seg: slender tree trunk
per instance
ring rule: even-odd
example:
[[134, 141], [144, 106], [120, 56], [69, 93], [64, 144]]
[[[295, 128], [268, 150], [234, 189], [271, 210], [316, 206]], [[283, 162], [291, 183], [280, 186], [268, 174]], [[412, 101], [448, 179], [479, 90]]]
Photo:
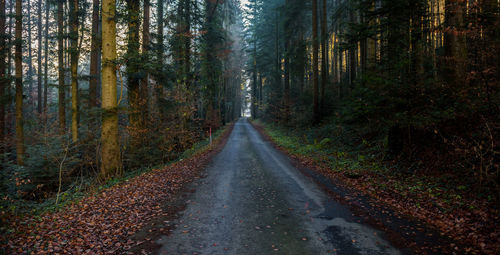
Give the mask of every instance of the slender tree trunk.
[[184, 15], [185, 21], [184, 34], [185, 32], [184, 39], [184, 49], [183, 47], [184, 53], [184, 81], [185, 87], [188, 91], [190, 89], [191, 75], [191, 19], [191, 0], [184, 0], [185, 7], [184, 8]]
[[103, 112], [102, 116], [101, 151], [101, 166], [99, 178], [103, 183], [113, 177], [121, 174], [121, 168], [120, 151], [118, 127], [117, 95], [116, 80], [116, 60], [117, 56], [116, 49], [116, 4], [115, 0], [102, 0], [102, 56], [103, 60], [102, 67], [102, 108]]
[[27, 0], [27, 17], [28, 15], [27, 27], [28, 33], [27, 31], [28, 39], [27, 37], [28, 51], [28, 57], [27, 61], [28, 67], [27, 81], [29, 86], [28, 100], [31, 106], [34, 108], [34, 102], [33, 77], [33, 65], [32, 60], [33, 56], [32, 55], [32, 38], [31, 36], [32, 32], [31, 11], [31, 0]]
[[[350, 41], [349, 58], [349, 80], [350, 84], [349, 89], [349, 93], [354, 89], [354, 85], [356, 78], [356, 69], [357, 63], [356, 65], [357, 53], [357, 46], [358, 46], [357, 42], [351, 39]], [[354, 10], [350, 10], [349, 13], [349, 17], [352, 27], [355, 20]]]
[[42, 105], [43, 107], [42, 98], [42, 92], [43, 94], [42, 87], [42, 39], [43, 41], [42, 34], [42, 28], [43, 30], [42, 23], [42, 0], [38, 0], [38, 8], [37, 12], [38, 18], [38, 38], [37, 67], [38, 71], [37, 80], [37, 100], [38, 98], [37, 106], [38, 114], [41, 115], [42, 113]]
[[[9, 18], [8, 45], [11, 45], [12, 39], [11, 41], [12, 35], [13, 19], [15, 18], [13, 14], [13, 10], [14, 2], [16, 0], [10, 0], [9, 5], [9, 12], [10, 16]], [[8, 65], [7, 69], [7, 73], [9, 77], [9, 79], [12, 73], [12, 50], [9, 49], [8, 52], [8, 58], [7, 65]], [[10, 82], [8, 82], [8, 86], [6, 87], [10, 87]], [[8, 90], [7, 93], [9, 94]]]
[[[100, 0], [93, 0], [93, 11], [92, 15], [91, 42], [90, 71], [89, 94], [88, 108], [91, 109], [97, 107], [97, 89], [99, 81], [99, 68], [98, 64], [99, 60], [99, 53], [101, 48], [100, 44], [99, 25], [99, 6]], [[93, 120], [88, 123], [92, 125]], [[90, 128], [89, 127], [89, 131], [92, 132]]]
[[16, 75], [15, 73], [16, 94], [15, 98], [16, 106], [16, 145], [17, 165], [24, 165], [24, 134], [23, 121], [24, 123], [23, 114], [23, 91], [22, 70], [23, 72], [22, 63], [22, 0], [16, 0], [16, 15], [15, 38], [15, 67]]
[[290, 19], [293, 17], [290, 17], [290, 5], [289, 0], [285, 0], [285, 13], [284, 18], [285, 16], [284, 29], [285, 33], [284, 46], [284, 84], [283, 102], [284, 104], [284, 123], [288, 123], [290, 116], [290, 108], [289, 110], [290, 104], [290, 54], [291, 56], [290, 43], [292, 35], [290, 28]]
[[297, 60], [298, 64], [299, 93], [302, 95], [305, 84], [305, 77], [306, 63], [307, 57], [306, 46], [304, 40], [304, 32], [302, 28], [299, 33], [298, 45], [299, 49], [298, 58]]
[[8, 77], [6, 73], [6, 49], [7, 51], [6, 42], [6, 11], [5, 7], [6, 3], [6, 0], [0, 0], [0, 155], [4, 152], [3, 144], [5, 133], [5, 106], [7, 101], [6, 98], [6, 90], [8, 82]]
[[72, 119], [72, 138], [73, 142], [77, 142], [79, 138], [78, 134], [79, 124], [79, 100], [78, 77], [78, 62], [79, 58], [78, 39], [79, 13], [78, 4], [78, 0], [69, 0], [70, 12], [70, 51], [71, 89], [72, 101], [71, 99]]
[[127, 60], [127, 76], [128, 90], [129, 108], [130, 106], [129, 115], [130, 130], [132, 137], [132, 146], [135, 147], [140, 145], [139, 140], [140, 134], [138, 133], [142, 127], [141, 122], [142, 122], [141, 105], [140, 80], [139, 76], [140, 68], [140, 60], [139, 51], [140, 45], [139, 38], [140, 34], [139, 32], [140, 22], [139, 18], [140, 14], [139, 10], [140, 4], [139, 0], [127, 0], [128, 18], [128, 25]]
[[[258, 109], [257, 88], [257, 37], [256, 30], [254, 30], [253, 33], [253, 63], [252, 84], [252, 118], [257, 120], [258, 116], [258, 112], [257, 114]], [[257, 2], [255, 2], [254, 5], [253, 15], [255, 20], [257, 19]]]
[[66, 128], [65, 100], [65, 75], [64, 68], [65, 70], [64, 57], [64, 37], [63, 14], [63, 0], [58, 0], [57, 10], [58, 42], [58, 106], [59, 124], [60, 132], [64, 135]]
[[326, 0], [322, 0], [323, 5], [321, 9], [322, 10], [321, 19], [321, 46], [322, 52], [321, 50], [322, 55], [321, 66], [321, 94], [320, 105], [323, 111], [324, 111], [325, 103], [325, 90], [328, 79], [328, 68], [327, 66], [328, 58], [327, 39], [327, 7]]
[[164, 110], [160, 108], [159, 104], [164, 93], [163, 90], [163, 80], [162, 78], [164, 74], [164, 59], [163, 61], [164, 55], [164, 0], [158, 0], [157, 3], [157, 57], [156, 55], [157, 68], [155, 80], [155, 89], [154, 93], [155, 103], [155, 109], [159, 112], [161, 120], [164, 121]]
[[464, 21], [465, 1], [451, 0], [446, 0], [445, 13], [445, 18], [446, 30], [444, 40], [445, 55], [447, 58], [445, 76], [452, 86], [461, 86], [465, 84], [466, 60], [466, 38], [464, 34]]
[[48, 89], [48, 72], [49, 44], [49, 39], [48, 41], [49, 33], [49, 21], [50, 3], [46, 1], [45, 18], [45, 49], [44, 78], [43, 107], [44, 119], [44, 123], [46, 122], [48, 111], [47, 105]]
[[318, 47], [319, 49], [318, 40], [318, 13], [317, 15], [318, 9], [317, 0], [312, 0], [312, 33], [313, 55], [313, 61], [312, 65], [313, 73], [313, 121], [316, 125], [320, 119], [319, 106], [318, 75]]
[[[143, 31], [143, 36], [142, 55], [144, 56], [143, 61], [145, 62], [149, 62], [150, 34], [150, 0], [144, 0]], [[141, 102], [141, 112], [142, 116], [141, 121], [141, 127], [145, 127], [147, 122], [148, 116], [148, 111], [149, 77], [149, 72], [147, 66], [144, 70], [144, 76], [141, 82], [140, 90]]]

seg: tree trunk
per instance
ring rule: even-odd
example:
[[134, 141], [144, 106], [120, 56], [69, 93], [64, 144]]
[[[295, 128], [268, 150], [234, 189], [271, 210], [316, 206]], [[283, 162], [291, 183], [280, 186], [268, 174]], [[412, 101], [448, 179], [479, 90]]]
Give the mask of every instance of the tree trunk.
[[[258, 109], [257, 88], [257, 39], [256, 30], [254, 30], [253, 33], [253, 62], [252, 83], [252, 110], [251, 114], [253, 119], [257, 119], [258, 117], [258, 112], [257, 114]], [[257, 2], [255, 2], [253, 15], [255, 20], [257, 19]]]
[[[356, 71], [357, 62], [356, 64], [357, 54], [357, 42], [351, 39], [350, 41], [349, 58], [349, 80], [350, 84], [349, 89], [349, 93], [354, 89], [354, 85], [356, 78]], [[349, 17], [352, 27], [355, 20], [354, 10], [350, 10], [349, 15]]]
[[140, 46], [139, 37], [140, 36], [139, 32], [140, 22], [139, 17], [140, 15], [139, 10], [140, 4], [139, 0], [127, 0], [128, 22], [128, 27], [127, 58], [127, 70], [128, 96], [130, 110], [129, 111], [129, 121], [131, 129], [132, 143], [134, 147], [139, 145], [137, 138], [141, 136], [138, 133], [141, 126], [141, 102], [139, 69], [140, 61], [139, 50]]
[[8, 82], [8, 77], [6, 73], [6, 49], [7, 51], [6, 42], [6, 11], [5, 7], [6, 3], [6, 0], [0, 0], [0, 153], [1, 155], [4, 151], [3, 145], [5, 133], [5, 106], [7, 101], [6, 98], [6, 90]]
[[[157, 29], [157, 61], [158, 65], [157, 70], [158, 70], [156, 79], [155, 84], [156, 92], [155, 90], [156, 98], [156, 104], [158, 104], [163, 95], [163, 85], [161, 81], [162, 80], [164, 69], [163, 71], [164, 62], [163, 58], [164, 58], [164, 21], [163, 17], [164, 15], [164, 0], [158, 0], [157, 7], [157, 20], [158, 24]], [[160, 115], [162, 111], [164, 111], [160, 110]]]
[[284, 29], [285, 33], [284, 44], [284, 86], [283, 85], [284, 90], [283, 96], [284, 116], [284, 123], [288, 123], [290, 116], [290, 75], [290, 56], [291, 54], [290, 43], [292, 35], [290, 24], [290, 19], [293, 17], [290, 17], [290, 5], [289, 0], [285, 0], [285, 13], [284, 18], [285, 16]]
[[64, 55], [64, 37], [63, 14], [63, 0], [58, 0], [57, 11], [58, 40], [58, 106], [59, 124], [60, 132], [64, 135], [66, 127], [65, 104], [65, 88]]
[[[90, 72], [89, 91], [89, 97], [88, 106], [89, 110], [93, 108], [97, 107], [97, 89], [100, 78], [98, 69], [100, 68], [98, 64], [99, 60], [99, 53], [101, 49], [99, 30], [99, 15], [100, 17], [99, 8], [100, 0], [93, 0], [92, 5], [93, 3], [92, 23], [91, 34], [92, 32], [91, 39], [90, 68]], [[93, 121], [92, 120], [89, 122], [90, 126]], [[92, 132], [90, 128], [89, 127], [89, 131]]]
[[[143, 61], [145, 62], [149, 62], [150, 35], [150, 0], [144, 0], [144, 7], [143, 38], [142, 55], [144, 56]], [[141, 106], [141, 112], [142, 116], [141, 121], [141, 127], [145, 128], [148, 117], [148, 97], [149, 91], [148, 93], [149, 85], [149, 72], [148, 67], [144, 68], [144, 76], [141, 81], [140, 92], [141, 102], [140, 100]]]
[[31, 35], [32, 31], [31, 16], [31, 0], [27, 0], [27, 14], [28, 18], [27, 25], [27, 35], [28, 57], [27, 61], [28, 67], [27, 80], [29, 87], [28, 100], [30, 105], [34, 108], [34, 103], [33, 76], [33, 68], [32, 57], [33, 59], [32, 52], [32, 39]]
[[38, 71], [37, 80], [37, 100], [38, 98], [37, 106], [38, 114], [41, 115], [42, 113], [42, 105], [43, 107], [42, 98], [42, 39], [42, 6], [42, 0], [38, 0], [38, 8], [37, 12], [38, 16], [38, 38], [37, 67]]
[[101, 151], [101, 167], [99, 177], [102, 183], [113, 177], [121, 174], [121, 168], [120, 151], [118, 127], [117, 95], [116, 80], [116, 66], [115, 64], [117, 56], [116, 49], [116, 4], [115, 0], [102, 0], [102, 56], [103, 60], [102, 67], [102, 108], [103, 112], [102, 116]]
[[45, 44], [44, 75], [44, 80], [43, 105], [44, 121], [44, 125], [45, 123], [47, 118], [48, 110], [47, 106], [48, 88], [48, 72], [49, 44], [48, 38], [49, 36], [49, 18], [50, 6], [49, 2], [46, 2], [45, 17]]
[[23, 87], [22, 74], [23, 70], [22, 65], [22, 0], [16, 0], [16, 14], [15, 37], [15, 77], [16, 93], [15, 97], [16, 109], [16, 146], [17, 164], [22, 166], [24, 163], [24, 134], [23, 121], [24, 123], [23, 114]]
[[312, 65], [313, 73], [313, 123], [317, 124], [320, 120], [319, 105], [318, 76], [318, 46], [319, 48], [318, 41], [318, 13], [317, 15], [318, 9], [317, 0], [312, 0], [312, 33], [313, 55], [313, 61]]
[[450, 0], [446, 0], [445, 13], [445, 20], [446, 30], [444, 40], [445, 55], [447, 59], [445, 75], [451, 86], [457, 86], [461, 87], [465, 84], [466, 60], [466, 38], [464, 32], [464, 21], [465, 1]]
[[[10, 0], [9, 3], [9, 16], [10, 14], [9, 21], [9, 28], [8, 35], [9, 33], [8, 40], [8, 45], [12, 45], [11, 42], [12, 42], [11, 37], [12, 39], [12, 32], [13, 22], [12, 22], [15, 17], [15, 15], [13, 15], [13, 11], [14, 1], [16, 0]], [[11, 76], [12, 72], [12, 50], [9, 49], [8, 51], [7, 72], [8, 76]], [[8, 82], [9, 86], [8, 87], [10, 86], [10, 82]], [[9, 94], [8, 90], [7, 93]]]
[[191, 63], [190, 59], [191, 53], [191, 0], [184, 0], [185, 7], [184, 8], [185, 12], [184, 13], [185, 22], [184, 33], [184, 40], [185, 38], [184, 45], [184, 79], [185, 89], [189, 90], [190, 88], [191, 76]]
[[323, 111], [324, 111], [325, 103], [325, 90], [328, 79], [328, 69], [327, 65], [328, 59], [327, 50], [327, 5], [326, 0], [322, 0], [323, 5], [321, 9], [322, 9], [321, 26], [321, 46], [322, 52], [321, 50], [322, 55], [321, 66], [321, 77], [322, 75], [321, 84], [321, 94], [320, 105]]
[[71, 79], [71, 92], [72, 98], [71, 102], [72, 116], [72, 138], [73, 142], [78, 142], [79, 117], [79, 102], [78, 79], [78, 61], [79, 57], [78, 40], [78, 28], [79, 24], [78, 9], [78, 0], [69, 0], [70, 12], [70, 54], [71, 56], [70, 60]]

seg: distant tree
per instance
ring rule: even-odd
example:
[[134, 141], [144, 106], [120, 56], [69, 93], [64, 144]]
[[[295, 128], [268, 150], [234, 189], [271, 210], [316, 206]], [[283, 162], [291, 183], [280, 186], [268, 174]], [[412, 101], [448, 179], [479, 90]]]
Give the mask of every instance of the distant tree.
[[22, 0], [16, 0], [16, 5], [15, 12], [16, 16], [15, 35], [15, 81], [16, 93], [15, 97], [16, 121], [16, 145], [17, 165], [24, 165], [24, 155], [25, 151], [24, 144], [24, 129], [23, 106], [23, 80], [22, 73], [23, 75], [22, 60]]
[[88, 108], [91, 109], [97, 107], [97, 90], [99, 83], [100, 79], [99, 74], [99, 60], [101, 47], [101, 43], [99, 30], [100, 18], [100, 7], [99, 9], [100, 1], [98, 0], [92, 0], [92, 9], [91, 32], [91, 41], [90, 64], [90, 70], [89, 77], [90, 75], [89, 88], [89, 95]]
[[313, 74], [313, 122], [318, 123], [320, 119], [319, 98], [319, 92], [318, 83], [319, 77], [318, 72], [318, 47], [319, 49], [318, 42], [318, 13], [317, 15], [318, 9], [317, 0], [312, 0], [312, 34], [313, 56], [312, 64]]
[[63, 7], [64, 0], [57, 0], [57, 26], [58, 34], [57, 32], [58, 48], [58, 106], [59, 124], [59, 128], [61, 133], [66, 133], [66, 123], [65, 100], [66, 100], [65, 95], [65, 79], [64, 48], [64, 21], [63, 16], [64, 12]]
[[6, 1], [4, 0], [0, 0], [0, 153], [3, 153], [4, 151], [2, 143], [3, 143], [5, 134], [5, 106], [7, 103], [6, 95], [6, 91], [8, 86], [8, 80], [9, 78], [6, 72], [6, 57], [7, 47], [6, 40], [7, 36], [6, 29], [6, 5], [5, 7]]
[[140, 90], [141, 72], [143, 70], [140, 65], [142, 65], [139, 53], [140, 43], [140, 4], [139, 0], [127, 0], [128, 37], [127, 39], [126, 66], [127, 80], [128, 90], [129, 114], [128, 114], [130, 126], [130, 130], [132, 134], [132, 146], [134, 147], [139, 146], [139, 132], [142, 128], [142, 99]]
[[73, 142], [77, 142], [79, 137], [78, 135], [79, 123], [79, 99], [78, 76], [78, 68], [79, 54], [78, 43], [79, 9], [79, 0], [69, 0], [70, 14], [70, 32], [69, 36], [70, 42], [71, 68], [70, 66], [71, 74], [71, 92], [72, 98], [71, 102], [72, 114], [72, 126], [71, 130]]
[[[150, 62], [149, 54], [150, 44], [150, 0], [144, 0], [143, 9], [144, 7], [143, 14], [143, 29], [142, 48], [143, 62], [148, 63]], [[148, 109], [149, 103], [148, 105], [149, 89], [149, 66], [147, 66], [142, 68], [143, 72], [142, 78], [140, 82], [141, 112], [141, 126], [145, 127], [148, 116]]]
[[42, 87], [42, 40], [43, 42], [42, 33], [43, 28], [42, 25], [42, 0], [38, 0], [37, 11], [38, 20], [37, 31], [38, 35], [37, 39], [38, 43], [37, 62], [37, 67], [38, 71], [37, 78], [37, 106], [38, 114], [41, 115], [42, 113], [43, 108], [42, 95], [43, 94]]

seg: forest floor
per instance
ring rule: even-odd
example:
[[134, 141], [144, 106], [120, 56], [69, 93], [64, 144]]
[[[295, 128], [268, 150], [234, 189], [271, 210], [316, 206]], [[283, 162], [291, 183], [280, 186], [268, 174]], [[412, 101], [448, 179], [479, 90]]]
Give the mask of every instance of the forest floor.
[[[486, 197], [481, 197], [470, 191], [466, 185], [459, 184], [459, 177], [447, 176], [429, 176], [404, 173], [395, 170], [396, 165], [391, 168], [372, 161], [361, 151], [347, 152], [334, 152], [322, 149], [331, 145], [322, 146], [322, 142], [306, 143], [305, 134], [259, 121], [253, 121], [252, 124], [279, 150], [287, 154], [304, 173], [311, 176], [327, 187], [331, 187], [332, 183], [337, 187], [342, 187], [351, 190], [355, 195], [346, 196], [339, 192], [334, 192], [339, 200], [343, 200], [350, 204], [354, 211], [356, 206], [375, 219], [379, 219], [382, 228], [394, 228], [392, 220], [384, 221], [384, 215], [388, 211], [399, 219], [404, 218], [423, 223], [414, 227], [418, 230], [433, 229], [439, 235], [438, 240], [431, 245], [448, 253], [469, 254], [500, 254], [500, 213], [496, 198]], [[418, 243], [421, 238], [417, 235], [406, 235], [414, 231], [397, 231], [408, 241], [414, 240]], [[426, 246], [420, 247], [423, 252], [430, 251]], [[347, 148], [336, 148], [340, 150]]]
[[133, 239], [134, 235], [156, 219], [173, 214], [172, 208], [162, 205], [168, 205], [187, 184], [199, 177], [200, 173], [213, 156], [223, 148], [234, 125], [230, 125], [220, 136], [215, 139], [212, 146], [206, 146], [196, 151], [192, 156], [161, 168], [153, 170], [127, 180], [122, 181], [110, 187], [88, 196], [55, 212], [47, 212], [41, 215], [8, 216], [2, 214], [2, 223], [7, 225], [7, 230], [0, 238], [0, 253], [11, 254], [131, 254], [134, 248], [143, 246], [150, 241], [143, 239], [139, 240]]

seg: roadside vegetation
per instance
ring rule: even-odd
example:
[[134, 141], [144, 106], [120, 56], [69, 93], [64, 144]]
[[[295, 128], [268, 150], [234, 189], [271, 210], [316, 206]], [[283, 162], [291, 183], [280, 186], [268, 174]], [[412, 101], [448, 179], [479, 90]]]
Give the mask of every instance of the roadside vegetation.
[[384, 203], [393, 208], [399, 213], [419, 219], [438, 229], [446, 235], [464, 244], [467, 251], [493, 253], [500, 248], [498, 242], [499, 202], [500, 196], [495, 187], [474, 182], [473, 173], [460, 169], [454, 172], [429, 173], [422, 162], [413, 162], [402, 159], [387, 158], [386, 143], [382, 137], [376, 137], [370, 140], [364, 139], [362, 131], [351, 126], [335, 124], [325, 124], [317, 127], [299, 128], [291, 128], [257, 120], [252, 123], [261, 129], [278, 147], [310, 168], [319, 172], [349, 188], [360, 191], [370, 197], [375, 201]]

